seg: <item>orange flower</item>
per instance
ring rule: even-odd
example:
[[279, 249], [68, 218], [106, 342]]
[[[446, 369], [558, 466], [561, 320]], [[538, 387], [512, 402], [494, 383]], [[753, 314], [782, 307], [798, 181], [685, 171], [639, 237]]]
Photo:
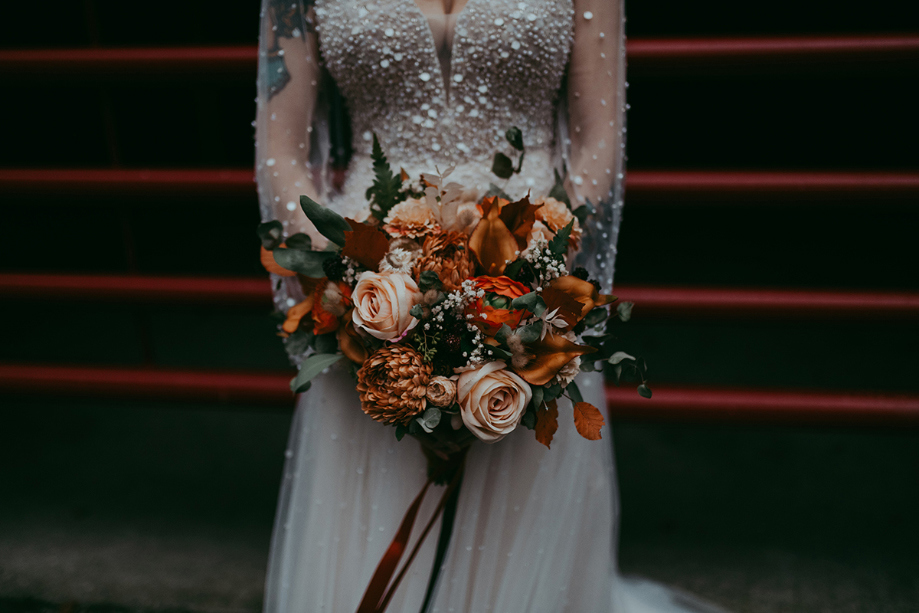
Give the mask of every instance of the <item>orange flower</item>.
[[314, 334], [319, 335], [324, 334], [338, 330], [340, 317], [351, 304], [351, 289], [343, 282], [333, 283], [327, 282], [317, 284], [313, 298], [312, 318], [314, 323]]
[[504, 276], [495, 277], [483, 276], [473, 279], [478, 289], [484, 290], [485, 296], [476, 300], [469, 311], [475, 316], [472, 321], [481, 327], [485, 335], [492, 336], [505, 324], [513, 328], [517, 326], [524, 314], [522, 310], [510, 309], [510, 303], [515, 299], [530, 292], [524, 285]]

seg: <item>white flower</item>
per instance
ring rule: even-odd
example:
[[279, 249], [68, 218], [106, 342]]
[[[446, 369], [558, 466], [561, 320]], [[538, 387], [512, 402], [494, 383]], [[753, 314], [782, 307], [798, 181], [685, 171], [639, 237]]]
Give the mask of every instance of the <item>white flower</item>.
[[464, 424], [479, 439], [487, 443], [496, 442], [514, 430], [519, 423], [531, 398], [531, 390], [528, 384], [517, 375], [506, 369], [506, 364], [502, 361], [493, 361], [485, 364], [479, 368], [460, 374], [457, 383], [457, 394], [461, 409], [460, 413]]

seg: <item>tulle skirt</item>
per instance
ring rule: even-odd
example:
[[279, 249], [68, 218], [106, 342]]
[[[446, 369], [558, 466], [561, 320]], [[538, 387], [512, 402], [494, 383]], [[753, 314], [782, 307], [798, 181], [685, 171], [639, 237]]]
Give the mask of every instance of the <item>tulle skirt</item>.
[[[565, 401], [560, 402], [559, 428], [550, 450], [536, 442], [532, 432], [521, 427], [497, 444], [474, 443], [468, 454], [451, 543], [442, 568], [431, 612], [573, 612], [659, 613], [718, 610], [684, 595], [646, 581], [621, 578], [616, 567], [618, 500], [609, 427], [604, 425], [601, 442], [582, 439], [574, 428], [571, 406]], [[353, 378], [342, 368], [335, 368], [314, 380], [311, 390], [300, 396], [292, 426], [269, 563], [265, 613], [355, 612], [377, 565], [394, 536], [403, 515], [426, 481], [426, 461], [416, 440], [409, 437], [397, 442], [393, 428], [377, 424], [361, 412]], [[386, 611], [393, 613], [419, 613], [432, 569], [439, 526], [435, 525]], [[586, 401], [605, 408], [601, 376], [590, 372], [577, 380]], [[427, 493], [409, 548], [436, 506], [442, 487]]]

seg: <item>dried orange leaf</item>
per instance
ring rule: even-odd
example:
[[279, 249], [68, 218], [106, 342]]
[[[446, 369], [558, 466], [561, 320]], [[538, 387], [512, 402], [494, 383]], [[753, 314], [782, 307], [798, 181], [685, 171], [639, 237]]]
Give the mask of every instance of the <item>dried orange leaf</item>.
[[289, 308], [286, 315], [286, 319], [282, 326], [283, 331], [288, 334], [292, 334], [297, 331], [301, 321], [304, 317], [311, 313], [314, 303], [314, 296], [310, 295], [303, 301]]
[[527, 352], [533, 356], [529, 363], [522, 368], [514, 368], [515, 372], [531, 385], [545, 385], [569, 362], [575, 357], [597, 351], [592, 347], [573, 343], [560, 334], [551, 335], [547, 334], [545, 338], [527, 346]]
[[351, 219], [345, 219], [353, 230], [344, 232], [345, 238], [345, 244], [342, 250], [342, 255], [356, 261], [369, 270], [376, 271], [381, 261], [388, 251], [389, 247], [389, 242], [385, 234], [375, 228]]
[[535, 213], [542, 205], [535, 205], [531, 204], [528, 196], [516, 202], [509, 203], [502, 207], [500, 213], [501, 219], [516, 239], [519, 249], [522, 250], [527, 247], [529, 234], [536, 220]]
[[273, 252], [261, 246], [260, 257], [261, 263], [266, 270], [270, 273], [276, 274], [280, 276], [287, 277], [296, 276], [296, 272], [288, 270], [282, 267], [275, 261]]
[[577, 402], [573, 408], [575, 425], [578, 433], [588, 440], [601, 440], [601, 435], [600, 431], [605, 422], [601, 413], [597, 407], [585, 402]]
[[558, 427], [558, 410], [556, 401], [553, 400], [546, 403], [546, 408], [537, 409], [537, 419], [535, 429], [536, 440], [549, 448], [555, 433]]
[[337, 336], [342, 353], [351, 361], [358, 365], [362, 365], [368, 356], [368, 352], [359, 335], [354, 328], [353, 324], [351, 311], [349, 310], [342, 319], [342, 324], [338, 329]]

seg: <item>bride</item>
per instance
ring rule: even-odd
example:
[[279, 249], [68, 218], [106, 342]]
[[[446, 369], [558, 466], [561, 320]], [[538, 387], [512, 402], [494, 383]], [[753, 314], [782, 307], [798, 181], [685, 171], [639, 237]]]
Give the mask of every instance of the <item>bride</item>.
[[[568, 171], [567, 188], [577, 205], [589, 201], [596, 211], [585, 226], [579, 263], [610, 289], [620, 213], [624, 134], [624, 47], [622, 5], [617, 0], [263, 0], [257, 126], [257, 169], [262, 218], [281, 220], [287, 235], [307, 231], [318, 246], [322, 241], [299, 208], [302, 193], [346, 216], [363, 219], [367, 205], [364, 193], [374, 180], [369, 151], [375, 133], [392, 163], [415, 175], [454, 168], [449, 178], [483, 195], [497, 178], [489, 171], [495, 151], [511, 152], [503, 135], [511, 125], [521, 128], [527, 151], [521, 172], [499, 186], [510, 194], [546, 195], [555, 182], [554, 171]], [[687, 596], [647, 582], [621, 578], [616, 565], [618, 498], [608, 426], [603, 431], [604, 442], [585, 442], [567, 419], [549, 450], [518, 431], [497, 445], [475, 444], [469, 454], [450, 543], [427, 610], [445, 612], [642, 612], [715, 611]], [[414, 440], [397, 441], [390, 430], [364, 416], [352, 380], [343, 369], [331, 369], [300, 397], [293, 422], [270, 557], [265, 606], [267, 612], [354, 611], [410, 503], [426, 481], [426, 461]], [[386, 610], [419, 612], [424, 604], [438, 540], [426, 540]], [[343, 158], [329, 143], [342, 141], [344, 112], [349, 118], [352, 151], [343, 184], [331, 171]], [[587, 402], [605, 407], [602, 377], [586, 372], [577, 380]], [[276, 306], [283, 311], [302, 299], [296, 285], [274, 276]], [[423, 505], [420, 518], [432, 515], [437, 495]]]

